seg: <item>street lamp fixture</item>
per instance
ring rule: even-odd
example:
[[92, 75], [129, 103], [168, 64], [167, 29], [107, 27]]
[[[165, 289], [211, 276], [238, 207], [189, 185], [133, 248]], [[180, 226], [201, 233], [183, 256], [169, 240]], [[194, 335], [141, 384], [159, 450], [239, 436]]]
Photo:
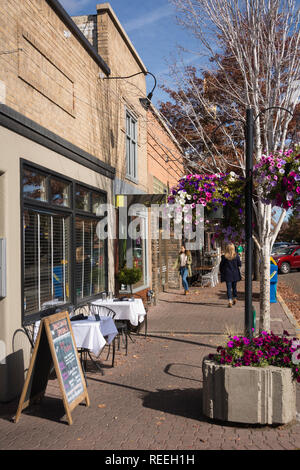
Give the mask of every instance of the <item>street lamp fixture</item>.
[[131, 78], [140, 74], [149, 75], [153, 76], [154, 81], [154, 85], [151, 91], [147, 96], [148, 97], [143, 97], [139, 98], [140, 103], [142, 106], [146, 111], [149, 109], [151, 102], [152, 96], [157, 84], [156, 77], [151, 72], [147, 71], [148, 72], [140, 72], [133, 74], [129, 76], [119, 77], [121, 76], [111, 77], [101, 77], [108, 80], [113, 79], [126, 79]]

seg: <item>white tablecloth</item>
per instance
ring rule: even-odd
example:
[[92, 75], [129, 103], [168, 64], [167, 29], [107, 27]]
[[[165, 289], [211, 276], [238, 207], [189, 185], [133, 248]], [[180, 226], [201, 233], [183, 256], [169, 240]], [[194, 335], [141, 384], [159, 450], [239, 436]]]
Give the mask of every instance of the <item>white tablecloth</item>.
[[[129, 320], [132, 325], [136, 326], [143, 321], [146, 314], [146, 312], [143, 304], [142, 299], [134, 299], [134, 301], [121, 301], [115, 302], [112, 300], [106, 300], [104, 301], [100, 299], [90, 303], [93, 305], [99, 305], [99, 306], [103, 305], [108, 307], [112, 309], [116, 314], [114, 319], [123, 320]], [[101, 309], [99, 313], [101, 316]]]
[[103, 317], [105, 318], [100, 318], [100, 322], [96, 322], [92, 317], [86, 320], [76, 321], [72, 321], [71, 323], [75, 341], [77, 348], [82, 348], [89, 349], [96, 356], [98, 356], [103, 348], [106, 344], [105, 335], [107, 338], [108, 345], [114, 338], [118, 333], [115, 325], [112, 319], [108, 317]]
[[[104, 317], [100, 318], [100, 322], [95, 320], [92, 316], [86, 320], [72, 321], [71, 324], [75, 342], [77, 348], [82, 348], [89, 349], [96, 356], [98, 356], [103, 348], [107, 343], [110, 344], [118, 333], [117, 329], [112, 318], [108, 317]], [[34, 340], [35, 340], [39, 329], [40, 321], [35, 323], [34, 332]], [[107, 336], [107, 341], [103, 338]]]
[[[118, 331], [115, 324], [113, 319], [109, 317], [105, 316], [104, 317], [100, 317], [100, 330], [103, 336], [107, 338], [107, 343], [110, 344], [117, 335]], [[89, 321], [95, 321], [95, 317], [91, 314], [88, 318]]]

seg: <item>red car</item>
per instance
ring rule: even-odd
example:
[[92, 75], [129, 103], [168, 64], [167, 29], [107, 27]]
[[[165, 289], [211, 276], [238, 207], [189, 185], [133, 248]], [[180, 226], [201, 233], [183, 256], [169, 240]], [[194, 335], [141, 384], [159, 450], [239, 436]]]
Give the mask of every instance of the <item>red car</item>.
[[278, 270], [283, 274], [289, 273], [291, 269], [300, 269], [300, 245], [293, 246], [282, 248], [283, 249], [272, 256], [276, 262], [278, 266]]

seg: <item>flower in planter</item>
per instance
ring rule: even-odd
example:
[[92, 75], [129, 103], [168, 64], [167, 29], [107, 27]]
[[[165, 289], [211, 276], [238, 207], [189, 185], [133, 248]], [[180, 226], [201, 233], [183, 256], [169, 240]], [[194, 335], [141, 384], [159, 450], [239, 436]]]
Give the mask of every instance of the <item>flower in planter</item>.
[[117, 274], [116, 277], [119, 283], [127, 285], [131, 286], [130, 287], [131, 295], [132, 293], [132, 286], [139, 281], [142, 277], [142, 271], [138, 268], [133, 267], [131, 268], [127, 268], [126, 266], [120, 270]]
[[251, 339], [244, 336], [230, 336], [226, 346], [218, 346], [217, 350], [217, 354], [210, 354], [209, 358], [221, 364], [228, 364], [234, 367], [250, 366], [257, 367], [264, 367], [270, 365], [280, 367], [288, 367], [292, 368], [294, 379], [300, 383], [300, 341], [296, 338], [289, 338], [289, 333], [285, 330], [282, 336], [276, 335], [272, 332], [270, 333], [263, 331], [257, 336]]

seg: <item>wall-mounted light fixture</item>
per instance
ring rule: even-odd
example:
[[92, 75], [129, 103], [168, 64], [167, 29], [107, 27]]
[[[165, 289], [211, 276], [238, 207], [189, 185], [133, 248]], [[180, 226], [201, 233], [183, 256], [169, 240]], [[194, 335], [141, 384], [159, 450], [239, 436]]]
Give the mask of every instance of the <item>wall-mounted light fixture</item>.
[[146, 111], [147, 110], [148, 110], [150, 106], [153, 93], [157, 83], [156, 78], [153, 73], [146, 71], [148, 72], [139, 72], [129, 76], [119, 77], [118, 75], [117, 77], [103, 76], [105, 75], [100, 73], [99, 76], [100, 78], [109, 80], [112, 79], [126, 79], [131, 78], [139, 74], [150, 75], [153, 77], [154, 81], [154, 85], [151, 91], [147, 96], [148, 97], [143, 97], [139, 98], [140, 103]]

